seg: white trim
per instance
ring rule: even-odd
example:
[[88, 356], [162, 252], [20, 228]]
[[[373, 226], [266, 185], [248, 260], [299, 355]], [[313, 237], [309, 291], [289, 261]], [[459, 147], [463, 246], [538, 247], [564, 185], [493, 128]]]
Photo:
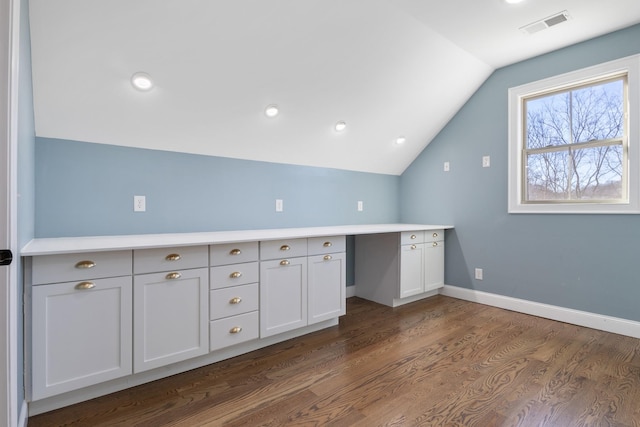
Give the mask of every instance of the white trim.
[[[640, 125], [636, 119], [640, 108], [640, 55], [634, 55], [616, 60], [511, 88], [508, 91], [508, 213], [533, 213], [574, 214], [578, 213], [597, 214], [640, 214]], [[601, 203], [597, 204], [583, 203], [562, 203], [522, 204], [522, 158], [521, 154], [523, 141], [522, 114], [522, 99], [527, 96], [554, 88], [560, 88], [617, 74], [623, 72], [628, 73], [628, 157], [629, 171], [628, 178], [629, 203]]]
[[18, 417], [17, 424], [18, 427], [27, 427], [28, 421], [28, 407], [27, 402], [23, 399], [22, 403]]
[[636, 338], [640, 338], [640, 322], [593, 313], [556, 306], [510, 297], [448, 285], [445, 285], [439, 292], [443, 295], [518, 312], [581, 326]]
[[347, 286], [346, 289], [346, 298], [350, 298], [355, 296], [357, 295], [356, 290], [356, 286], [354, 285], [350, 286]]

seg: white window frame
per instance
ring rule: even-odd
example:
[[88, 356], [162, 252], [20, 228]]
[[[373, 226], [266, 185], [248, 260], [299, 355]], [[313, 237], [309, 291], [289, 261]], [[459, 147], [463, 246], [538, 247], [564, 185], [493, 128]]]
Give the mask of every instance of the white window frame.
[[[611, 214], [640, 214], [640, 55], [631, 56], [515, 87], [508, 89], [508, 213], [545, 213], [558, 214], [562, 213]], [[570, 87], [607, 78], [622, 73], [627, 73], [627, 135], [628, 139], [627, 166], [628, 202], [573, 203], [569, 202], [537, 203], [523, 203], [523, 181], [525, 177], [523, 170], [524, 118], [523, 114], [524, 100], [534, 95]]]

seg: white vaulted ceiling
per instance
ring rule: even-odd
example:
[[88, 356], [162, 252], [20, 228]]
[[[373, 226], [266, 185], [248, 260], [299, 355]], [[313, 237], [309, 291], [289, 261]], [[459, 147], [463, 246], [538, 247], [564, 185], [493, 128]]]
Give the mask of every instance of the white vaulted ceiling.
[[[516, 6], [500, 0], [37, 0], [30, 0], [31, 35], [36, 132], [37, 136], [237, 158], [400, 175], [485, 80], [496, 68], [640, 22], [640, 0], [528, 0]], [[533, 35], [524, 34], [519, 27], [565, 10], [570, 14], [571, 20]], [[150, 74], [156, 86], [149, 93], [132, 89], [131, 75], [140, 71]], [[275, 118], [265, 117], [264, 110], [268, 104], [278, 104], [281, 113]], [[345, 131], [338, 133], [332, 127], [342, 119], [348, 124]], [[394, 142], [400, 135], [407, 139], [401, 146]]]

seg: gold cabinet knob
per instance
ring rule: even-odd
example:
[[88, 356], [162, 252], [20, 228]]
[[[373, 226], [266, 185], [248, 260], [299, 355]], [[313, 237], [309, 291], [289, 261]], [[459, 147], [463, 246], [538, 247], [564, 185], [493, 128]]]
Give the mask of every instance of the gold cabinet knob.
[[88, 269], [92, 268], [96, 266], [96, 263], [92, 261], [88, 260], [84, 260], [75, 264], [75, 268], [82, 269]]
[[326, 255], [322, 258], [326, 261], [328, 261], [332, 259], [332, 256], [330, 255]]
[[290, 250], [290, 246], [288, 245], [282, 245], [280, 248], [281, 251], [288, 251]]
[[282, 266], [286, 266], [290, 264], [290, 261], [288, 260], [282, 260], [281, 262], [280, 260], [280, 265]]
[[418, 237], [414, 234], [413, 233], [410, 237], [410, 239], [415, 239]]
[[95, 285], [93, 282], [87, 281], [83, 281], [85, 282], [81, 282], [76, 285], [75, 288], [79, 290], [87, 290], [92, 289], [96, 286]]
[[171, 272], [166, 275], [166, 279], [171, 280], [177, 279], [181, 277], [181, 274], [177, 272]]
[[230, 274], [230, 278], [240, 278], [242, 275], [242, 273], [240, 272], [234, 272]]
[[434, 232], [432, 236], [435, 238], [439, 237], [438, 236], [438, 233]]
[[432, 246], [435, 247], [439, 246], [438, 245], [438, 243], [437, 242], [433, 242]]
[[177, 261], [181, 259], [181, 258], [180, 254], [173, 253], [166, 256], [165, 259], [167, 261]]
[[239, 249], [234, 249], [229, 252], [230, 255], [239, 255], [243, 252]]
[[242, 302], [242, 298], [240, 297], [235, 297], [229, 300], [229, 304], [240, 304], [238, 303]]
[[333, 244], [329, 241], [323, 243], [323, 247], [331, 247], [332, 245]]
[[229, 331], [229, 333], [234, 334], [240, 333], [242, 331], [242, 327], [237, 326], [232, 328]]
[[411, 245], [410, 249], [411, 248], [413, 250], [414, 250], [418, 247], [415, 245]]

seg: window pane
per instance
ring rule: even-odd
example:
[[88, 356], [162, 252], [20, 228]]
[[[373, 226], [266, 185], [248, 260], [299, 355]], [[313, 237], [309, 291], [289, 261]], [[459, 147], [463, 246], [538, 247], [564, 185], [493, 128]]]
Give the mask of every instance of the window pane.
[[550, 152], [527, 155], [527, 177], [526, 175], [527, 188], [526, 201], [555, 200], [564, 200], [568, 199], [569, 189], [568, 170], [567, 166], [568, 162], [568, 151], [559, 151], [555, 152]]
[[526, 184], [526, 201], [579, 200], [620, 200], [623, 196], [622, 180], [623, 174], [623, 151], [622, 144], [617, 144], [598, 147], [529, 154], [527, 156]]
[[573, 143], [586, 142], [596, 140], [603, 140], [622, 137], [624, 132], [623, 82], [622, 79], [594, 86], [577, 89], [572, 92], [572, 117]]
[[570, 94], [566, 92], [525, 101], [526, 113], [526, 148], [531, 149], [563, 145], [571, 143], [570, 129], [571, 129], [570, 114]]

